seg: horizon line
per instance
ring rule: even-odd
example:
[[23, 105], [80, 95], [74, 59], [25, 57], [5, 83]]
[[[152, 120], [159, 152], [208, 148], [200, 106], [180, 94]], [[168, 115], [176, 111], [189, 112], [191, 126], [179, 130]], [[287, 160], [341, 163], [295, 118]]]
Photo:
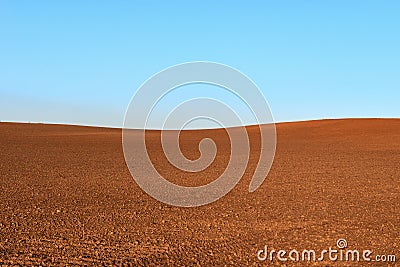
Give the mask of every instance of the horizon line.
[[[400, 117], [338, 117], [334, 118], [322, 118], [312, 119], [298, 120], [282, 121], [278, 121], [270, 123], [255, 124], [241, 125], [234, 125], [227, 127], [215, 127], [199, 128], [195, 128], [183, 129], [183, 131], [200, 130], [213, 130], [230, 128], [247, 127], [252, 127], [272, 124], [287, 124], [292, 123], [311, 122], [315, 121], [346, 120], [371, 120], [400, 119]], [[79, 124], [56, 122], [52, 122], [30, 121], [12, 121], [14, 120], [6, 121], [0, 120], [0, 123], [30, 124], [55, 125], [63, 126], [86, 127], [97, 128], [114, 129], [118, 129], [122, 130], [124, 129], [137, 130], [160, 131], [164, 130], [165, 131], [176, 131], [182, 129], [176, 129], [170, 128], [166, 129], [154, 128], [147, 128], [143, 129], [135, 128], [126, 128], [119, 126], [100, 125], [88, 124]]]

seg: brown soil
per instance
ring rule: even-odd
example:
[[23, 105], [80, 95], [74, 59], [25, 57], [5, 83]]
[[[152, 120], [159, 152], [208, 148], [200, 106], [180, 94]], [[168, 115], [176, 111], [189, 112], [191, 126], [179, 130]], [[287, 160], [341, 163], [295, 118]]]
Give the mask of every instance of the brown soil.
[[[318, 251], [336, 246], [336, 239], [346, 238], [349, 249], [369, 249], [380, 254], [396, 254], [399, 262], [400, 253], [400, 119], [346, 119], [277, 124], [277, 150], [272, 169], [262, 186], [252, 194], [247, 191], [256, 164], [258, 141], [256, 127], [248, 127], [252, 141], [252, 157], [245, 175], [236, 187], [222, 199], [209, 205], [193, 208], [172, 207], [156, 201], [141, 190], [129, 173], [122, 154], [121, 130], [102, 128], [55, 125], [0, 123], [0, 265], [120, 265], [129, 263], [133, 265], [192, 265], [221, 266], [272, 265], [280, 262], [259, 262], [256, 253], [267, 244], [270, 249], [300, 250], [311, 249]], [[159, 133], [153, 132], [150, 138], [149, 149], [156, 167], [173, 182], [189, 186], [204, 184], [216, 178], [223, 170], [229, 156], [229, 143], [223, 130], [184, 132], [181, 141], [184, 153], [193, 159], [199, 156], [197, 141], [206, 136], [214, 137], [220, 149], [215, 163], [206, 171], [192, 176], [171, 167], [163, 158], [158, 141]], [[319, 265], [333, 264], [325, 261]]]

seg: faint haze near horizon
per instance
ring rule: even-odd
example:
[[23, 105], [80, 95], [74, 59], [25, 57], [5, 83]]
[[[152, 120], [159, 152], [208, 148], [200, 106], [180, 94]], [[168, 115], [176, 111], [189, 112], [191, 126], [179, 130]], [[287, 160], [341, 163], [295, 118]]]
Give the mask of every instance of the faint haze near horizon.
[[[400, 49], [400, 1], [333, 1], [329, 2], [303, 1], [248, 3], [233, 3], [228, 1], [176, 2], [149, 2], [145, 1], [117, 2], [86, 1], [82, 2], [58, 1], [0, 1], [0, 121], [40, 122], [122, 127], [125, 110], [136, 89], [151, 76], [167, 67], [188, 61], [213, 61], [229, 65], [243, 72], [257, 84], [267, 99], [276, 121], [291, 121], [330, 118], [369, 117], [380, 118], [400, 118]], [[243, 111], [246, 125], [255, 123], [237, 100], [210, 87], [189, 86], [166, 98], [157, 112], [165, 112], [180, 101], [207, 94], [226, 102]], [[212, 127], [206, 123], [198, 123], [196, 127]]]

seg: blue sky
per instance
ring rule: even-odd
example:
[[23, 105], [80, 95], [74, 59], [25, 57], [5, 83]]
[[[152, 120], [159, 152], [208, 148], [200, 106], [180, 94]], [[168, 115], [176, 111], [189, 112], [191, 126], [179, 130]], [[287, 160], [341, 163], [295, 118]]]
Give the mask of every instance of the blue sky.
[[213, 61], [229, 65], [245, 73], [259, 86], [269, 103], [276, 121], [289, 121], [328, 118], [359, 117], [400, 117], [400, 1], [394, 1], [203, 1], [0, 1], [0, 121], [22, 121], [112, 126], [122, 126], [125, 110], [136, 89], [152, 75], [172, 65], [190, 61]]

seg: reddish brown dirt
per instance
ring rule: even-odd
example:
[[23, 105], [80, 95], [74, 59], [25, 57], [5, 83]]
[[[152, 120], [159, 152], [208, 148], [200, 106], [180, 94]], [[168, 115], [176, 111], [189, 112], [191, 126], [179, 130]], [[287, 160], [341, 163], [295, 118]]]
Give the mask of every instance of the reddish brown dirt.
[[[121, 130], [115, 129], [54, 125], [0, 123], [0, 265], [121, 265], [125, 263], [135, 265], [190, 265], [221, 266], [272, 265], [280, 262], [261, 262], [257, 260], [257, 251], [268, 245], [270, 249], [300, 250], [311, 249], [318, 251], [336, 246], [336, 239], [346, 238], [350, 249], [371, 249], [376, 254], [395, 254], [400, 261], [400, 119], [348, 119], [277, 124], [277, 151], [271, 172], [261, 187], [252, 194], [247, 191], [256, 162], [258, 138], [256, 128], [248, 127], [252, 140], [252, 158], [244, 177], [230, 193], [218, 201], [206, 206], [194, 208], [171, 207], [153, 199], [142, 191], [133, 180], [125, 164], [121, 142]], [[186, 132], [181, 141], [185, 155], [192, 158], [199, 156], [196, 142], [205, 135], [215, 137], [220, 149], [215, 163], [203, 173], [188, 176], [168, 165], [161, 153], [156, 132], [150, 137], [149, 148], [156, 166], [173, 182], [186, 185], [197, 185], [209, 182], [223, 171], [230, 147], [222, 130]], [[318, 265], [333, 264], [327, 261]]]

